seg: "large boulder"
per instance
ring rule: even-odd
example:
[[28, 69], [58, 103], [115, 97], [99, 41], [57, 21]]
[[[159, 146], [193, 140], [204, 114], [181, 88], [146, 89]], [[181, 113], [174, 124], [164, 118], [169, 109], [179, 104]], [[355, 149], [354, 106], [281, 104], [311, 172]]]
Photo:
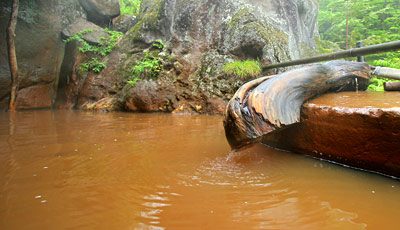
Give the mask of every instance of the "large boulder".
[[144, 80], [135, 84], [135, 86], [129, 88], [126, 94], [126, 100], [125, 104], [126, 108], [132, 111], [158, 111], [162, 110], [167, 111], [172, 111], [171, 101], [175, 99], [175, 95], [174, 88], [170, 86], [161, 86], [155, 82], [151, 81]]
[[[15, 38], [17, 62], [18, 62], [20, 83], [20, 91], [17, 96], [17, 108], [46, 108], [51, 107], [56, 97], [60, 67], [63, 60], [65, 45], [61, 38], [60, 31], [74, 19], [79, 17], [84, 18], [85, 16], [84, 12], [77, 1], [44, 0], [38, 1], [21, 0], [19, 4], [19, 12]], [[0, 1], [0, 64], [0, 108], [7, 108], [7, 103], [9, 99], [10, 87], [10, 73], [8, 65], [6, 38], [5, 32], [9, 21], [11, 5], [11, 1]]]
[[119, 5], [118, 0], [79, 0], [79, 2], [84, 9], [87, 13], [88, 20], [93, 22], [96, 24], [100, 25], [105, 26], [109, 25], [112, 19], [120, 14], [120, 9]]
[[112, 22], [113, 22], [112, 29], [120, 32], [125, 33], [135, 25], [138, 21], [137, 17], [135, 15], [125, 14], [123, 15], [121, 15], [113, 19]]
[[103, 28], [93, 23], [81, 18], [79, 18], [76, 20], [71, 24], [62, 30], [62, 35], [65, 37], [70, 37], [82, 31], [88, 30], [88, 32], [81, 35], [82, 38], [88, 42], [97, 44], [102, 40], [100, 39], [109, 37], [109, 34], [105, 32]]
[[[161, 53], [168, 57], [160, 76], [157, 80], [157, 93], [162, 86], [174, 88], [175, 96], [177, 103], [172, 103], [173, 112], [185, 107], [192, 112], [201, 107], [203, 112], [208, 112], [212, 108], [221, 108], [221, 100], [226, 103], [238, 88], [247, 81], [253, 79], [229, 75], [223, 72], [224, 64], [235, 60], [258, 59], [262, 64], [275, 63], [306, 56], [315, 48], [314, 38], [318, 36], [317, 25], [317, 17], [318, 11], [317, 2], [312, 0], [287, 0], [283, 1], [273, 0], [262, 1], [256, 0], [223, 0], [219, 1], [197, 0], [143, 0], [137, 24], [129, 30], [118, 46], [117, 52], [122, 57], [119, 61], [116, 70], [120, 73], [119, 77], [126, 80], [131, 73], [132, 67], [142, 60], [146, 50], [151, 52], [153, 41], [162, 40], [167, 46]], [[140, 94], [132, 97], [121, 96], [117, 92], [117, 96], [132, 101], [139, 101]], [[144, 106], [151, 112], [158, 107]], [[105, 74], [100, 74], [97, 78], [106, 78]], [[125, 106], [126, 108], [136, 110], [134, 106]], [[90, 97], [80, 99], [90, 101]], [[104, 91], [108, 87], [98, 88]], [[141, 94], [148, 98], [149, 94]], [[143, 101], [151, 101], [144, 98]], [[217, 105], [213, 102], [218, 101]]]
[[242, 58], [254, 58], [267, 59], [271, 62], [279, 62], [284, 60], [297, 58], [306, 55], [315, 45], [314, 38], [318, 36], [317, 18], [318, 14], [318, 9], [316, 1], [310, 0], [295, 1], [291, 0], [236, 0], [207, 1], [167, 0], [143, 0], [138, 25], [129, 33], [133, 41], [141, 41], [149, 43], [157, 39], [161, 39], [171, 42], [172, 48], [176, 54], [191, 54], [191, 59], [196, 60], [203, 50], [216, 49], [225, 54], [230, 53]]
[[[67, 43], [67, 47], [74, 49], [65, 51], [66, 44], [63, 41], [61, 30], [66, 34], [72, 34], [81, 29], [100, 28], [92, 24], [89, 25], [85, 20], [87, 18], [86, 14], [78, 0], [63, 1], [61, 0], [39, 0], [35, 1], [25, 0], [19, 0], [19, 11], [15, 37], [17, 61], [18, 63], [20, 83], [20, 89], [17, 95], [17, 108], [31, 109], [38, 108], [49, 108], [53, 106], [58, 93], [60, 71], [62, 74], [71, 73], [71, 66], [77, 61], [73, 58], [77, 57], [76, 44]], [[8, 24], [10, 16], [12, 1], [0, 1], [0, 108], [5, 109], [9, 100], [10, 88], [10, 73], [8, 63], [6, 39], [6, 28]], [[103, 32], [96, 32], [97, 36], [91, 36], [96, 33], [88, 34], [87, 40], [97, 42], [101, 36], [109, 36]], [[106, 6], [112, 8], [119, 8], [118, 1], [107, 1]], [[65, 57], [64, 52], [74, 57]], [[67, 61], [67, 64], [61, 64]]]

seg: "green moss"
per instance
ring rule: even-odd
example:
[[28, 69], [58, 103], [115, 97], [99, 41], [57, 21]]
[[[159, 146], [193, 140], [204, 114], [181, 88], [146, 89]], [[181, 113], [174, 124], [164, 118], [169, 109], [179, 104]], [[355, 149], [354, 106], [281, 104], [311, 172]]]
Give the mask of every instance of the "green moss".
[[133, 42], [142, 41], [145, 39], [142, 37], [143, 31], [150, 30], [157, 30], [158, 26], [158, 22], [161, 12], [162, 6], [162, 0], [155, 0], [153, 1], [152, 1], [150, 6], [148, 6], [146, 11], [142, 12], [140, 14], [138, 23], [132, 28], [131, 29], [128, 33], [131, 38]]
[[277, 29], [275, 29], [271, 27], [267, 27], [260, 24], [256, 22], [252, 22], [247, 24], [242, 28], [249, 30], [255, 31], [256, 34], [263, 38], [266, 42], [275, 43], [279, 41], [280, 44], [288, 44], [288, 35]]
[[254, 77], [255, 77], [259, 76], [262, 70], [258, 61], [252, 60], [248, 60], [244, 61], [237, 61], [229, 63], [226, 63], [223, 68], [223, 70], [226, 74], [233, 75], [234, 75], [241, 78]]
[[158, 50], [154, 50], [149, 52], [150, 56], [155, 58], [159, 56], [160, 51]]
[[232, 18], [228, 23], [229, 24], [234, 26], [236, 24], [242, 20], [240, 19], [247, 18], [252, 18], [254, 17], [253, 13], [252, 15], [249, 8], [244, 8], [235, 13], [235, 14]]
[[287, 55], [285, 48], [288, 43], [288, 34], [287, 34], [276, 28], [272, 24], [268, 24], [258, 19], [249, 8], [243, 8], [235, 13], [231, 20], [227, 24], [227, 31], [228, 37], [235, 37], [235, 35], [239, 33], [239, 34], [245, 36], [250, 38], [248, 39], [258, 39], [267, 45], [273, 48], [275, 56], [284, 59]]

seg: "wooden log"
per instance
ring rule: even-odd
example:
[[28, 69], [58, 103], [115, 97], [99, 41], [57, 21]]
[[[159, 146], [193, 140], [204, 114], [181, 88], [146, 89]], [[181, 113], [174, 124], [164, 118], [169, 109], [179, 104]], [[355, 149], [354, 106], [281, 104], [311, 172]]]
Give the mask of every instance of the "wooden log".
[[240, 88], [229, 102], [226, 110], [224, 122], [225, 133], [232, 150], [246, 145], [260, 141], [263, 135], [267, 134], [276, 130], [284, 128], [300, 121], [300, 110], [302, 105], [305, 101], [332, 90], [339, 91], [343, 90], [358, 77], [358, 82], [369, 81], [370, 75], [370, 70], [368, 64], [364, 63], [340, 61], [333, 61], [322, 64], [317, 64], [282, 73], [278, 75], [256, 79], [247, 83]]
[[387, 91], [400, 91], [400, 82], [385, 82], [384, 85], [384, 90]]

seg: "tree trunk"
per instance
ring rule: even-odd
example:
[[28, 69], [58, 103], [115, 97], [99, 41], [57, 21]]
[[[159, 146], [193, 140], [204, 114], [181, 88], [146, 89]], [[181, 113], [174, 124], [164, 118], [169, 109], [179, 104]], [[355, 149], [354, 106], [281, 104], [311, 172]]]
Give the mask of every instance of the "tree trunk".
[[11, 92], [9, 104], [9, 110], [13, 112], [16, 108], [16, 99], [18, 88], [19, 83], [18, 74], [18, 70], [14, 39], [15, 35], [15, 29], [17, 21], [18, 12], [19, 4], [19, 0], [13, 0], [12, 11], [11, 13], [9, 26], [7, 28], [7, 40], [8, 52], [9, 64], [11, 75]]
[[346, 0], [346, 45], [345, 43], [346, 47], [346, 50], [349, 49], [349, 13], [348, 0]]

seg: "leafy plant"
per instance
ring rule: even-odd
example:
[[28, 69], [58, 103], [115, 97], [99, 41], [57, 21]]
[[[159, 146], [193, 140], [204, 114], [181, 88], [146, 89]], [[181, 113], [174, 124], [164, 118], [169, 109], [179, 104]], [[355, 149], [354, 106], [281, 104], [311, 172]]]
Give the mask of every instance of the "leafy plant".
[[154, 47], [158, 48], [159, 49], [163, 49], [165, 45], [163, 41], [159, 39], [160, 40], [156, 40], [152, 45]]
[[79, 68], [82, 71], [88, 71], [92, 70], [94, 72], [99, 73], [102, 69], [106, 67], [106, 66], [103, 62], [99, 62], [98, 59], [93, 57], [89, 62], [82, 63]]
[[127, 81], [131, 86], [134, 86], [137, 82], [141, 80], [140, 78], [136, 77], [132, 77], [131, 79]]
[[[386, 79], [388, 78], [382, 78], [374, 77], [370, 79], [370, 84], [368, 87], [367, 91], [384, 91], [384, 82], [392, 82], [397, 80]], [[384, 58], [380, 60], [376, 60], [372, 61], [372, 64], [376, 66], [378, 66], [394, 68], [400, 69], [400, 59], [398, 58], [391, 58], [393, 59], [388, 58]]]
[[[129, 78], [127, 82], [132, 86], [136, 84], [139, 81], [144, 78], [150, 78], [154, 79], [158, 78], [163, 67], [161, 60], [157, 57], [150, 57], [149, 52], [146, 52], [145, 55], [140, 62], [137, 63], [131, 70], [131, 76], [129, 76]], [[154, 47], [161, 49], [163, 49], [165, 45], [164, 44], [162, 40], [157, 40], [151, 45]]]
[[373, 77], [370, 81], [370, 85], [368, 87], [367, 91], [384, 91], [384, 89], [383, 85], [385, 81], [385, 80], [381, 78]]
[[126, 14], [132, 14], [136, 16], [139, 15], [141, 3], [141, 0], [119, 0], [120, 9], [121, 15]]
[[[372, 65], [377, 66], [387, 67], [400, 69], [400, 54], [398, 51], [397, 53], [399, 53], [399, 57], [393, 56], [384, 57], [378, 60], [375, 60], [371, 61]], [[391, 53], [394, 54], [397, 52], [395, 52]]]
[[152, 78], [156, 78], [159, 74], [162, 69], [163, 66], [158, 58], [150, 58], [147, 52], [146, 54], [142, 61], [141, 61], [136, 65], [133, 67], [131, 72], [133, 77], [133, 79], [141, 76], [145, 77], [147, 76]]
[[110, 35], [110, 36], [106, 38], [104, 37], [101, 38], [99, 44], [99, 48], [98, 53], [99, 53], [103, 56], [105, 56], [112, 51], [112, 49], [116, 46], [117, 42], [123, 35], [123, 33], [117, 31], [113, 31], [106, 28], [105, 27], [104, 31]]
[[260, 74], [262, 70], [258, 61], [252, 60], [248, 60], [244, 61], [238, 61], [227, 63], [224, 65], [223, 70], [226, 74], [234, 75], [242, 78], [249, 77], [256, 77]]
[[[77, 41], [81, 44], [79, 45], [78, 50], [83, 53], [89, 53], [93, 56], [105, 56], [112, 51], [113, 48], [115, 47], [118, 40], [122, 35], [123, 33], [106, 29], [104, 31], [110, 35], [107, 37], [101, 37], [98, 45], [93, 45], [84, 40], [82, 36], [90, 32], [95, 31], [95, 29], [87, 29], [79, 32], [63, 41], [66, 42]], [[97, 73], [106, 67], [104, 63], [99, 61], [97, 57], [92, 57], [89, 62], [85, 62], [80, 65], [79, 69], [82, 71], [93, 71]]]

